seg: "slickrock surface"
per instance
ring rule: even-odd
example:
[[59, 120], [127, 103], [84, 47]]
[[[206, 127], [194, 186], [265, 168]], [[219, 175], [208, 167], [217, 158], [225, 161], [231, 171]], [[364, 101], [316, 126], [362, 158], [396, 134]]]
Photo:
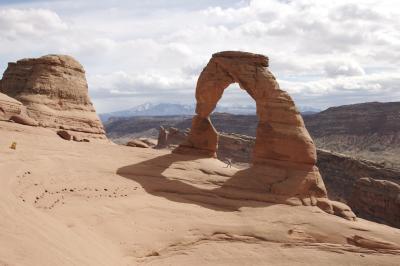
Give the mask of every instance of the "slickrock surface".
[[65, 55], [48, 55], [38, 58], [23, 59], [13, 63], [9, 63], [7, 68], [0, 83], [0, 92], [5, 94], [21, 102], [26, 108], [26, 114], [31, 118], [39, 122], [41, 127], [60, 128], [66, 130], [80, 132], [95, 138], [105, 138], [105, 133], [102, 125], [93, 107], [88, 95], [88, 88], [83, 67], [76, 60], [69, 56]]
[[[370, 161], [357, 159], [349, 156], [324, 150], [317, 149], [318, 160], [317, 165], [325, 182], [329, 198], [335, 200], [348, 204], [359, 217], [400, 228], [400, 212], [399, 207], [400, 202], [399, 193], [395, 188], [399, 186], [400, 182], [400, 171], [386, 168], [382, 165]], [[232, 160], [234, 165], [242, 167], [251, 162], [251, 150], [254, 148], [255, 138], [249, 136], [219, 132], [219, 139], [217, 157], [224, 162], [228, 159]], [[160, 135], [167, 135], [165, 147], [172, 149], [184, 141], [188, 135], [188, 131], [180, 131], [174, 128], [160, 130]], [[366, 182], [364, 177], [370, 177], [368, 182]]]
[[363, 213], [365, 217], [378, 222], [382, 222], [400, 228], [400, 185], [386, 180], [377, 180], [370, 178], [361, 178], [356, 181], [351, 200], [351, 206], [357, 206], [354, 211]]
[[[2, 93], [0, 93], [0, 120], [8, 120], [11, 116], [20, 114], [22, 109], [22, 104], [18, 101]], [[1, 87], [1, 82], [0, 85]]]
[[[49, 129], [25, 126], [0, 121], [0, 265], [97, 265], [301, 265], [397, 265], [400, 258], [400, 230], [361, 219], [350, 221], [325, 213], [316, 207], [294, 206], [265, 202], [265, 192], [253, 193], [245, 189], [253, 183], [259, 183], [235, 168], [225, 168], [225, 164], [215, 159], [175, 154], [160, 150], [136, 148], [97, 142], [83, 143], [62, 140]], [[12, 150], [8, 147], [12, 141], [18, 142], [17, 150]]]
[[327, 212], [342, 216], [348, 219], [354, 219], [354, 214], [348, 206], [327, 200], [327, 193], [322, 179], [316, 166], [316, 149], [312, 140], [304, 125], [303, 120], [292, 99], [285, 91], [281, 90], [273, 74], [267, 68], [269, 60], [266, 56], [244, 52], [227, 51], [214, 54], [200, 75], [196, 88], [196, 115], [193, 119], [190, 133], [186, 141], [173, 151], [182, 154], [199, 154], [207, 156], [216, 156], [218, 140], [218, 135], [210, 120], [210, 115], [215, 108], [225, 89], [231, 84], [236, 82], [255, 100], [257, 107], [258, 125], [252, 160], [254, 166], [248, 169], [249, 184], [258, 179], [260, 183], [254, 182], [258, 190], [261, 185], [263, 193], [284, 198], [296, 198], [305, 205], [316, 205]]

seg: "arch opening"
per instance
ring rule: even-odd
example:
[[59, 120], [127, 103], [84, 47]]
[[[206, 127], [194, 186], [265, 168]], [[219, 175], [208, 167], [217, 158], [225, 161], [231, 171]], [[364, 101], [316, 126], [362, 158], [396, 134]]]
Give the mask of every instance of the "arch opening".
[[225, 162], [229, 162], [240, 168], [247, 168], [252, 160], [252, 151], [253, 151], [258, 121], [256, 114], [256, 105], [254, 99], [247, 93], [236, 83], [232, 83], [224, 90], [221, 98], [218, 102], [216, 107], [212, 112], [210, 116], [210, 120], [218, 135], [218, 141], [216, 153], [217, 158]]

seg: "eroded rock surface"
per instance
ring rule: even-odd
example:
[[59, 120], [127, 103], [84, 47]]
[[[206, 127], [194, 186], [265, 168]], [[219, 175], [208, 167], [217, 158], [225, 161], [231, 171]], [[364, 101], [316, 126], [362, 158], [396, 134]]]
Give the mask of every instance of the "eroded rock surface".
[[344, 202], [349, 202], [352, 196], [355, 186], [356, 181], [361, 178], [368, 177], [379, 180], [385, 180], [400, 184], [400, 171], [388, 168], [381, 164], [367, 160], [359, 159], [346, 155], [326, 150], [318, 149], [318, 162], [317, 164], [324, 179], [325, 183], [329, 189], [328, 193], [330, 198]]
[[22, 109], [22, 104], [18, 101], [2, 93], [0, 93], [0, 120], [8, 120], [11, 116], [20, 114]]
[[26, 108], [26, 113], [30, 118], [35, 120], [43, 127], [56, 128], [85, 133], [91, 137], [101, 138], [105, 138], [103, 127], [88, 96], [88, 88], [83, 67], [76, 60], [69, 56], [65, 55], [47, 55], [39, 58], [32, 58], [19, 60], [15, 63], [9, 63], [7, 68], [0, 83], [0, 91], [5, 94], [21, 102]]
[[349, 201], [356, 213], [362, 213], [364, 217], [370, 220], [391, 225], [400, 228], [400, 185], [386, 180], [377, 180], [366, 177], [358, 179], [354, 185], [352, 197]]
[[186, 141], [175, 150], [175, 153], [204, 155], [211, 157], [216, 157], [218, 142], [218, 134], [210, 121], [210, 114], [214, 110], [224, 91], [230, 84], [237, 83], [255, 100], [257, 108], [258, 124], [252, 162], [253, 166], [241, 173], [249, 179], [246, 189], [255, 193], [263, 192], [278, 197], [285, 203], [289, 198], [308, 206], [317, 206], [329, 213], [334, 213], [348, 219], [354, 219], [355, 215], [346, 205], [328, 200], [324, 183], [316, 166], [316, 148], [292, 99], [285, 91], [281, 90], [274, 76], [268, 69], [268, 58], [262, 55], [243, 52], [228, 51], [214, 54], [198, 79], [196, 90], [196, 115], [193, 119], [190, 133]]

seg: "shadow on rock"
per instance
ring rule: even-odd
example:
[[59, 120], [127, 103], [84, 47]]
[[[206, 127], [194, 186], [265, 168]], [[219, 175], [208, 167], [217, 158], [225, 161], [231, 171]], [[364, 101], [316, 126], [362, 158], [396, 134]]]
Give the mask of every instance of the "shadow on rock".
[[150, 194], [168, 199], [176, 202], [196, 204], [200, 206], [220, 211], [235, 211], [242, 207], [263, 207], [278, 203], [293, 205], [302, 205], [301, 201], [297, 198], [292, 198], [285, 195], [277, 195], [270, 193], [272, 185], [285, 181], [281, 174], [274, 176], [273, 170], [267, 175], [265, 167], [258, 167], [254, 166], [246, 169], [240, 170], [233, 168], [225, 168], [222, 163], [214, 159], [206, 159], [211, 163], [217, 163], [209, 168], [205, 162], [199, 163], [196, 159], [204, 159], [204, 157], [173, 154], [168, 154], [135, 164], [119, 168], [117, 174], [126, 178], [136, 181]]

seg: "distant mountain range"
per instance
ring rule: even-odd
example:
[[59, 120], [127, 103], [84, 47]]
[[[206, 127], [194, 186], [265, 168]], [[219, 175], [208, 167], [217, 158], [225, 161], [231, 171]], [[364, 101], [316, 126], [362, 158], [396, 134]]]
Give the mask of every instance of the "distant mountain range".
[[[382, 103], [376, 102], [364, 103], [332, 107], [320, 112], [310, 112], [314, 109], [300, 108], [307, 128], [314, 140], [318, 148], [325, 149], [380, 162], [387, 162], [389, 166], [400, 168], [400, 125], [400, 102]], [[160, 125], [167, 127], [172, 126], [183, 130], [191, 127], [191, 117], [194, 111], [193, 106], [187, 116], [183, 111], [178, 115], [168, 115], [165, 107], [164, 113], [160, 112], [162, 106], [177, 106], [178, 110], [184, 110], [180, 105], [162, 104], [148, 105], [148, 107], [134, 112], [123, 112], [124, 117], [113, 116], [104, 125], [109, 138], [122, 142], [131, 138], [141, 136], [156, 138], [158, 133], [158, 129]], [[235, 133], [244, 135], [255, 136], [257, 124], [257, 117], [254, 109], [248, 108], [245, 113], [246, 108], [229, 108], [219, 109], [210, 117], [215, 127], [219, 132]], [[149, 114], [151, 110], [155, 116], [146, 115], [139, 116], [140, 112]]]
[[[103, 122], [107, 121], [110, 117], [122, 117], [145, 116], [168, 116], [191, 115], [195, 115], [195, 104], [190, 105], [169, 103], [147, 103], [125, 110], [100, 114], [100, 117]], [[215, 112], [235, 114], [243, 114], [243, 115], [256, 113], [256, 109], [255, 105], [233, 105], [231, 106], [216, 106]], [[322, 110], [312, 107], [305, 106], [303, 107], [299, 107], [300, 111], [304, 114], [310, 114], [319, 112]]]
[[375, 161], [390, 162], [400, 168], [400, 102], [389, 102], [385, 103], [377, 102], [369, 102], [328, 108], [328, 109], [313, 115], [304, 116], [304, 121], [308, 130], [316, 143], [317, 147], [367, 159]]

